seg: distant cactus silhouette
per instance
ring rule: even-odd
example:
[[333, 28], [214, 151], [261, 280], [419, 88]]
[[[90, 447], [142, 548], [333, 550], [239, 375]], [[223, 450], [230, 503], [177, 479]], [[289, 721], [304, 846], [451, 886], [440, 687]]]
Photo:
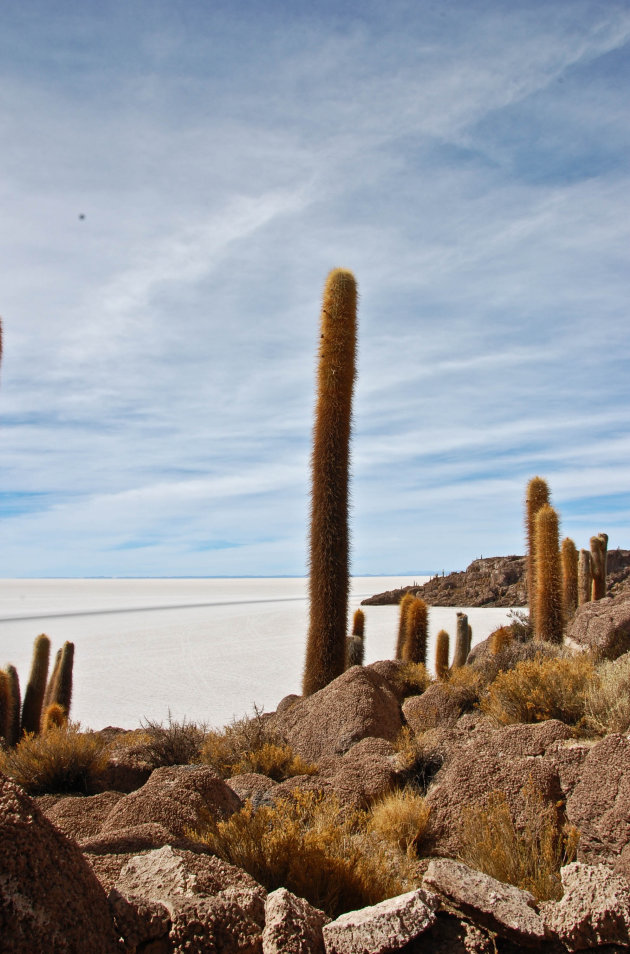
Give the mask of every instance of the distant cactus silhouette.
[[42, 719], [42, 726], [41, 730], [43, 734], [47, 733], [53, 727], [61, 727], [67, 724], [68, 721], [67, 714], [63, 706], [57, 703], [51, 703], [44, 711]]
[[592, 600], [598, 600], [606, 597], [607, 555], [608, 536], [605, 532], [590, 538], [592, 578]]
[[16, 668], [12, 665], [8, 665], [6, 671], [10, 683], [11, 706], [11, 712], [8, 727], [7, 741], [8, 745], [13, 746], [17, 744], [20, 738], [21, 706], [21, 699], [20, 686], [18, 674]]
[[22, 732], [39, 734], [42, 711], [42, 706], [46, 688], [50, 649], [50, 640], [44, 633], [35, 638], [31, 669], [24, 697], [22, 709], [22, 721], [21, 728]]
[[592, 564], [590, 551], [582, 548], [579, 553], [578, 566], [578, 605], [580, 606], [592, 600]]
[[450, 638], [448, 632], [442, 629], [438, 633], [436, 639], [435, 662], [435, 671], [437, 679], [443, 681], [447, 678], [449, 670], [449, 662]]
[[549, 503], [549, 487], [543, 478], [535, 476], [528, 483], [526, 491], [526, 538], [527, 544], [526, 567], [526, 580], [530, 620], [533, 624], [534, 620], [536, 603], [536, 544], [535, 521], [538, 510], [543, 506]]
[[536, 589], [536, 600], [534, 620], [534, 634], [537, 639], [558, 643], [562, 641], [563, 617], [561, 572], [559, 548], [559, 525], [557, 513], [550, 505], [543, 505], [536, 514]]
[[417, 596], [410, 604], [406, 617], [406, 632], [402, 655], [403, 662], [410, 663], [421, 663], [426, 666], [427, 656], [428, 622], [428, 608], [426, 602]]
[[565, 621], [571, 619], [577, 609], [578, 597], [578, 553], [574, 541], [567, 537], [563, 539], [561, 547], [562, 580], [563, 594], [563, 608]]
[[346, 645], [346, 669], [356, 665], [362, 666], [364, 662], [364, 640], [360, 637], [352, 635], [347, 638]]
[[407, 628], [407, 614], [416, 597], [412, 593], [408, 592], [401, 598], [399, 605], [399, 621], [397, 639], [395, 654], [395, 659], [402, 660], [404, 643], [405, 643]]
[[336, 269], [329, 274], [325, 287], [322, 308], [318, 376], [318, 392], [313, 444], [309, 590], [310, 618], [302, 692], [307, 696], [321, 689], [344, 671], [346, 652], [346, 633], [349, 581], [349, 564], [348, 491], [352, 397], [355, 374], [357, 289], [354, 276], [348, 270]]
[[454, 656], [452, 665], [453, 669], [461, 667], [465, 665], [470, 651], [470, 637], [468, 620], [468, 616], [462, 612], [458, 612], [456, 624], [456, 638]]
[[63, 646], [62, 653], [55, 684], [53, 688], [53, 694], [50, 706], [55, 705], [61, 706], [65, 713], [66, 717], [69, 717], [72, 697], [73, 679], [74, 643], [66, 641]]

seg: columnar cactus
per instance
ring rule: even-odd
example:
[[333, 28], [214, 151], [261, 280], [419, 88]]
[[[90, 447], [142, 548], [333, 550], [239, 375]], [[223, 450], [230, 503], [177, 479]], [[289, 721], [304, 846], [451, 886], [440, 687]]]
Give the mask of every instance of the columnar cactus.
[[490, 634], [489, 641], [490, 651], [492, 655], [499, 655], [513, 640], [513, 634], [511, 630], [508, 626], [500, 626]]
[[563, 608], [565, 621], [571, 619], [577, 609], [578, 599], [578, 554], [574, 541], [567, 537], [563, 539], [561, 547], [562, 580], [563, 598]]
[[365, 612], [358, 607], [353, 616], [353, 626], [351, 636], [347, 638], [346, 649], [346, 669], [356, 665], [363, 665], [364, 661], [364, 643], [365, 621]]
[[13, 746], [17, 744], [20, 738], [21, 702], [21, 696], [19, 678], [16, 668], [12, 665], [8, 665], [6, 671], [10, 686], [11, 704], [11, 710], [8, 728], [7, 741], [8, 745]]
[[321, 689], [344, 671], [346, 651], [346, 632], [349, 580], [348, 490], [352, 397], [355, 374], [357, 289], [354, 276], [348, 270], [336, 269], [329, 274], [325, 287], [321, 317], [317, 403], [312, 456], [312, 480], [309, 589], [310, 617], [302, 692], [307, 696]]
[[598, 600], [606, 597], [607, 555], [608, 536], [605, 532], [590, 538], [592, 578], [592, 600]]
[[440, 630], [437, 635], [436, 639], [435, 662], [435, 671], [437, 679], [442, 681], [447, 679], [449, 668], [449, 646], [450, 640], [448, 632], [444, 630]]
[[42, 726], [41, 731], [44, 735], [54, 727], [60, 727], [67, 725], [68, 719], [67, 714], [63, 706], [57, 703], [51, 703], [44, 711], [42, 719]]
[[404, 643], [405, 643], [407, 628], [407, 614], [416, 597], [408, 591], [401, 599], [399, 606], [399, 621], [397, 639], [395, 654], [395, 659], [400, 660], [402, 659]]
[[50, 639], [44, 634], [39, 634], [34, 643], [31, 670], [24, 697], [22, 709], [22, 732], [39, 734], [42, 711], [42, 706], [46, 688], [50, 649]]
[[61, 658], [55, 683], [53, 690], [53, 694], [50, 705], [58, 705], [64, 710], [67, 719], [69, 717], [72, 697], [73, 679], [74, 643], [66, 641], [63, 646]]
[[352, 636], [358, 637], [362, 639], [364, 638], [365, 626], [365, 612], [358, 607], [353, 616], [353, 621]]
[[55, 659], [52, 670], [48, 680], [42, 707], [42, 711], [45, 712], [52, 703], [54, 698], [54, 693], [58, 678], [59, 668], [61, 663], [62, 653], [62, 649], [61, 648], [56, 651]]
[[559, 549], [559, 523], [556, 511], [550, 505], [545, 505], [538, 510], [535, 523], [536, 527], [536, 601], [534, 619], [534, 634], [537, 639], [558, 643], [562, 641], [563, 619], [561, 572]]
[[9, 737], [12, 703], [11, 692], [8, 674], [4, 670], [0, 670], [0, 747], [4, 744], [9, 745]]
[[579, 553], [578, 566], [578, 605], [580, 606], [590, 601], [592, 597], [592, 564], [590, 551], [582, 548]]
[[427, 658], [428, 623], [428, 608], [426, 602], [417, 596], [410, 604], [406, 618], [406, 633], [402, 656], [403, 662], [412, 663], [420, 663], [426, 666]]
[[526, 493], [526, 537], [527, 545], [526, 566], [527, 588], [530, 622], [534, 622], [536, 599], [535, 591], [536, 587], [536, 542], [535, 523], [536, 515], [541, 507], [549, 503], [549, 487], [543, 478], [535, 476], [528, 483]]
[[453, 669], [461, 667], [465, 665], [470, 651], [470, 634], [469, 629], [468, 616], [462, 612], [458, 612], [456, 624], [456, 639], [453, 663]]

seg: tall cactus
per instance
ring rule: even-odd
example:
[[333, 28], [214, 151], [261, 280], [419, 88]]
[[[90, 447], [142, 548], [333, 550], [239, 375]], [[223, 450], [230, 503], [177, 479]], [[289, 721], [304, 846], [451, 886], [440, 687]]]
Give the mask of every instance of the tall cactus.
[[399, 618], [395, 658], [397, 660], [402, 660], [403, 650], [406, 637], [407, 627], [407, 614], [411, 605], [413, 604], [415, 597], [412, 593], [408, 592], [401, 598], [399, 605]]
[[550, 505], [544, 505], [537, 513], [535, 522], [536, 528], [536, 599], [534, 621], [534, 634], [537, 639], [558, 643], [562, 641], [563, 623], [563, 615], [559, 542], [559, 524], [557, 512]]
[[420, 663], [426, 666], [427, 658], [428, 623], [428, 608], [426, 603], [423, 599], [415, 597], [409, 607], [406, 618], [406, 633], [402, 656], [403, 662], [412, 663]]
[[11, 689], [8, 675], [6, 671], [0, 669], [0, 749], [4, 745], [9, 745], [10, 724], [12, 707]]
[[348, 489], [352, 399], [355, 374], [357, 286], [354, 276], [348, 270], [336, 269], [329, 274], [325, 287], [322, 308], [318, 376], [318, 392], [313, 444], [309, 590], [310, 616], [302, 693], [307, 696], [321, 689], [344, 671], [349, 575]]
[[468, 617], [464, 612], [458, 612], [456, 624], [456, 639], [453, 663], [453, 668], [459, 668], [465, 665], [470, 651], [470, 645]]
[[589, 550], [581, 549], [579, 553], [578, 564], [578, 605], [580, 606], [591, 601], [592, 595], [592, 571], [591, 554]]
[[436, 638], [435, 661], [435, 671], [437, 679], [442, 681], [447, 679], [449, 668], [449, 646], [450, 640], [448, 632], [442, 629], [438, 633]]
[[6, 671], [9, 681], [11, 697], [11, 713], [8, 727], [7, 742], [10, 746], [16, 745], [20, 738], [21, 702], [21, 696], [19, 678], [16, 668], [12, 665], [7, 665]]
[[541, 507], [549, 503], [549, 487], [543, 478], [535, 476], [528, 483], [526, 491], [526, 514], [525, 518], [527, 547], [526, 566], [527, 590], [530, 620], [534, 624], [536, 601], [536, 538], [535, 525], [536, 515]]
[[605, 532], [590, 538], [592, 577], [592, 600], [598, 600], [606, 597], [607, 555], [608, 536]]
[[22, 732], [39, 734], [42, 711], [42, 706], [46, 688], [50, 649], [50, 640], [45, 634], [41, 634], [34, 640], [33, 655], [30, 674], [25, 693], [22, 709]]
[[577, 609], [578, 601], [578, 553], [574, 541], [567, 537], [563, 539], [561, 547], [562, 580], [563, 594], [563, 608], [565, 621], [571, 619]]
[[72, 697], [73, 679], [74, 643], [66, 641], [63, 646], [61, 657], [50, 705], [58, 705], [63, 709], [67, 718], [69, 718]]

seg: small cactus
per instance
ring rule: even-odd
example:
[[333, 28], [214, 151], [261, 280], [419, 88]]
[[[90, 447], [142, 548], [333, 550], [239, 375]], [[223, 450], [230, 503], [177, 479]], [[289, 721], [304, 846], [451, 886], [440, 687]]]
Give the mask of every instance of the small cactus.
[[558, 516], [555, 510], [550, 505], [543, 505], [536, 514], [536, 601], [534, 619], [534, 631], [536, 639], [557, 643], [562, 642], [563, 624], [563, 616]]
[[72, 697], [73, 679], [74, 643], [66, 641], [63, 646], [62, 653], [55, 684], [53, 688], [53, 695], [50, 705], [58, 705], [64, 710], [67, 719], [69, 717]]
[[403, 649], [406, 637], [407, 625], [407, 614], [416, 597], [412, 593], [408, 592], [400, 599], [399, 610], [399, 622], [395, 655], [395, 660], [402, 660], [403, 654]]
[[563, 600], [563, 608], [565, 621], [571, 619], [577, 609], [578, 597], [578, 555], [575, 543], [568, 537], [562, 540], [561, 553]]
[[11, 690], [9, 677], [6, 671], [0, 669], [0, 749], [4, 745], [9, 745], [10, 719], [11, 721], [12, 703]]
[[426, 666], [428, 630], [428, 608], [426, 602], [417, 596], [411, 603], [407, 612], [406, 621], [406, 633], [402, 656], [403, 663], [420, 663]]
[[21, 698], [19, 678], [16, 668], [12, 665], [8, 665], [6, 671], [10, 686], [11, 702], [11, 709], [10, 718], [7, 730], [7, 744], [14, 747], [18, 742], [20, 738]]
[[23, 701], [21, 731], [35, 734], [39, 734], [42, 710], [42, 706], [46, 688], [50, 649], [50, 639], [44, 634], [39, 634], [34, 643], [31, 669]]
[[435, 671], [437, 679], [443, 681], [447, 679], [449, 670], [449, 664], [450, 638], [448, 633], [444, 630], [440, 630], [437, 635], [436, 640], [435, 663]]
[[497, 655], [513, 641], [513, 634], [511, 630], [508, 626], [500, 626], [490, 634], [489, 641], [490, 651], [492, 655]]
[[607, 555], [608, 534], [604, 533], [600, 533], [590, 539], [592, 576], [592, 600], [598, 600], [606, 597]]
[[462, 612], [458, 612], [456, 624], [456, 641], [453, 661], [452, 665], [453, 669], [461, 667], [465, 665], [470, 649], [470, 637], [468, 619], [467, 615]]
[[364, 662], [364, 640], [360, 637], [352, 635], [346, 640], [346, 669], [350, 668], [357, 665], [362, 666]]
[[365, 612], [358, 607], [353, 616], [353, 621], [352, 636], [358, 637], [362, 639], [364, 638], [365, 626]]
[[49, 732], [54, 727], [62, 727], [68, 724], [68, 719], [65, 709], [59, 703], [52, 703], [45, 709], [42, 720], [42, 734]]
[[591, 601], [592, 595], [592, 564], [590, 551], [582, 548], [579, 553], [578, 564], [578, 605], [580, 606]]

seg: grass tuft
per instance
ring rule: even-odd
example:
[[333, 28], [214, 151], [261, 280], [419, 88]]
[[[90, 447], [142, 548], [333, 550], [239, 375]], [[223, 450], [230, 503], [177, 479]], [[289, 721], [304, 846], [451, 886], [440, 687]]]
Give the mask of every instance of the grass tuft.
[[409, 857], [417, 857], [418, 849], [425, 831], [430, 811], [423, 796], [413, 787], [406, 788], [388, 793], [370, 806], [368, 828], [379, 836], [395, 845]]
[[77, 722], [59, 726], [53, 724], [44, 735], [26, 734], [14, 748], [0, 752], [0, 771], [18, 783], [31, 795], [76, 793], [91, 794], [99, 790], [108, 763], [107, 744], [96, 732], [81, 732]]
[[144, 758], [152, 768], [167, 766], [194, 764], [201, 761], [201, 751], [207, 732], [206, 726], [188, 722], [184, 719], [180, 722], [172, 719], [169, 709], [168, 716], [168, 722], [166, 726], [161, 722], [147, 720], [142, 723], [144, 739], [141, 751]]
[[626, 733], [630, 728], [630, 652], [613, 661], [605, 661], [598, 666], [595, 676], [586, 693], [585, 710], [587, 727], [596, 733], [604, 735], [611, 732]]

